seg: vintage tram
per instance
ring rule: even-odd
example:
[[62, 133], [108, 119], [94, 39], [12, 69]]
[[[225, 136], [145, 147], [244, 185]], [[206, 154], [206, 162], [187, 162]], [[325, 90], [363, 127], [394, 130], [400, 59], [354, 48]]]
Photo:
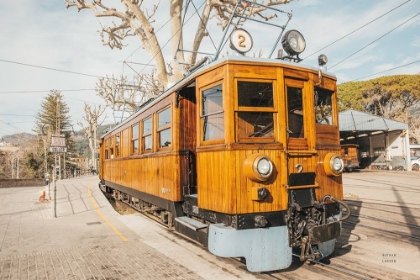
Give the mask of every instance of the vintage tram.
[[344, 170], [347, 171], [351, 172], [355, 169], [360, 168], [360, 160], [358, 150], [359, 145], [357, 144], [341, 144], [341, 156], [343, 160], [344, 166]]
[[[100, 148], [100, 186], [116, 198], [145, 213], [151, 213], [169, 227], [206, 246], [211, 253], [223, 257], [241, 257], [245, 259], [248, 270], [256, 272], [284, 269], [292, 263], [292, 251], [296, 251], [302, 261], [322, 258], [331, 254], [341, 231], [341, 223], [351, 212], [343, 200], [342, 172], [344, 167], [340, 153], [336, 77], [318, 67], [310, 67], [299, 64], [290, 54], [302, 52], [303, 38], [299, 32], [293, 31], [282, 37], [283, 47], [290, 40], [287, 52], [290, 56], [271, 59], [240, 56], [226, 56], [198, 66], [182, 80], [156, 98], [145, 104], [133, 115], [102, 136]], [[319, 56], [320, 67], [326, 62], [326, 56]], [[346, 215], [342, 211], [342, 207], [346, 208]]]

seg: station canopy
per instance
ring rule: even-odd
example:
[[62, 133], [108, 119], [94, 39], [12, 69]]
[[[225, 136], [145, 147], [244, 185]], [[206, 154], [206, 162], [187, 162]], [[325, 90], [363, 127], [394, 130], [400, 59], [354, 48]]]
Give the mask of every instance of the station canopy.
[[348, 137], [362, 137], [372, 135], [376, 135], [386, 133], [400, 133], [404, 130], [408, 130], [408, 125], [404, 123], [384, 118], [367, 113], [353, 110], [347, 110], [339, 113], [339, 122], [340, 138], [345, 139]]

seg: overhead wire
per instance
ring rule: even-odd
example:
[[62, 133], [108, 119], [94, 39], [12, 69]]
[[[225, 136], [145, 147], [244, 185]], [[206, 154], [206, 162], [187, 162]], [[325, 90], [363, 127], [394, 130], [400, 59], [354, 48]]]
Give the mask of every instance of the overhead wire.
[[400, 68], [408, 66], [412, 64], [419, 63], [420, 61], [420, 60], [417, 60], [406, 64], [391, 68], [387, 70], [379, 71], [381, 72], [376, 72], [376, 73], [365, 76], [349, 81], [347, 82], [352, 82], [363, 79], [369, 77], [379, 74], [387, 72]]
[[[160, 53], [162, 53], [163, 48], [170, 42], [172, 38], [180, 32], [182, 27], [178, 30], [178, 31], [173, 34], [168, 40], [156, 53], [151, 59], [139, 72], [142, 73], [147, 66], [151, 64], [149, 63], [152, 62], [156, 56]], [[194, 15], [197, 11], [189, 17], [186, 22], [187, 23]], [[206, 3], [204, 0], [203, 3], [199, 6], [198, 10], [199, 9]]]
[[0, 59], [0, 62], [4, 62], [9, 63], [26, 66], [31, 67], [45, 69], [60, 72], [62, 72], [74, 74], [91, 77], [100, 78], [104, 78], [103, 76], [99, 76], [82, 73], [73, 71], [64, 70], [48, 67], [38, 65], [23, 63], [15, 61]]
[[329, 44], [322, 48], [316, 51], [302, 59], [302, 61], [321, 51], [338, 42], [356, 32], [360, 30], [379, 19], [388, 14], [392, 12], [411, 1], [412, 0], [409, 0], [405, 2], [390, 10], [376, 18], [358, 28], [343, 36]]
[[374, 43], [378, 41], [389, 34], [394, 31], [400, 27], [413, 19], [419, 15], [420, 15], [420, 13], [417, 13], [417, 14], [408, 19], [397, 26], [384, 34], [378, 38], [371, 42], [355, 52], [343, 59], [338, 62], [332, 66], [329, 67], [329, 70], [330, 69], [338, 65], [346, 60], [351, 57], [363, 50]]

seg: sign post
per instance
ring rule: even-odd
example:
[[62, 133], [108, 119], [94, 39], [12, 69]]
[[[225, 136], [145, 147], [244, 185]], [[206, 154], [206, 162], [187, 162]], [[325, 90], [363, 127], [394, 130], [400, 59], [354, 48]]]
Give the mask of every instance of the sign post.
[[50, 152], [55, 153], [55, 159], [53, 179], [54, 199], [54, 215], [55, 219], [57, 217], [56, 204], [56, 189], [57, 165], [56, 161], [57, 161], [56, 157], [57, 153], [63, 153], [67, 152], [66, 142], [65, 139], [65, 135], [52, 135], [51, 138]]

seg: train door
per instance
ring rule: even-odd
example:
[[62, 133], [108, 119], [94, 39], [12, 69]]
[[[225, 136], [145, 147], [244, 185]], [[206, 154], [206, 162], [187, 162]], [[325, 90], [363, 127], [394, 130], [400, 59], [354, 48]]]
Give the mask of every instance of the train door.
[[289, 198], [290, 205], [297, 204], [303, 207], [310, 206], [315, 199], [315, 167], [313, 163], [313, 158], [315, 154], [310, 147], [313, 146], [310, 141], [314, 138], [313, 119], [311, 112], [312, 109], [310, 105], [313, 100], [310, 95], [309, 82], [304, 80], [292, 79], [285, 79], [286, 117], [287, 139], [288, 184]]
[[180, 155], [181, 172], [180, 177], [182, 189], [182, 195], [192, 195], [197, 194], [196, 173], [196, 150], [197, 136], [196, 125], [197, 113], [196, 98], [195, 85], [191, 85], [181, 89], [178, 93], [177, 99], [180, 115], [179, 131]]

